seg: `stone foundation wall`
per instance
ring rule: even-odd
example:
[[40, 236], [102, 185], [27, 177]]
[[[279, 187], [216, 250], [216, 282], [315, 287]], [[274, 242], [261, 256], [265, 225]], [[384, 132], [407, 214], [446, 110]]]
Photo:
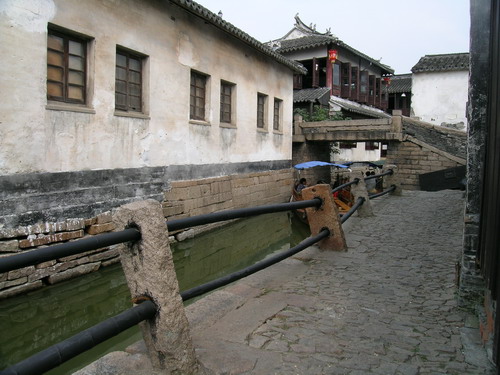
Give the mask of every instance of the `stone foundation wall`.
[[387, 153], [386, 164], [395, 164], [398, 168], [398, 175], [400, 179], [402, 188], [409, 190], [419, 190], [419, 175], [444, 169], [460, 166], [462, 164], [443, 155], [409, 141], [402, 142], [390, 142]]
[[[262, 172], [238, 174], [222, 177], [196, 179], [190, 180], [172, 181], [169, 188], [163, 192], [164, 198], [162, 203], [165, 217], [170, 220], [229, 209], [284, 202], [289, 200], [293, 183], [292, 170], [288, 168]], [[111, 221], [112, 216], [110, 211], [86, 218], [76, 218], [39, 223], [31, 225], [0, 229], [0, 258], [27, 251], [35, 251], [46, 246], [87, 237], [114, 230], [114, 226]], [[100, 249], [43, 263], [33, 266], [0, 274], [0, 299], [8, 297], [95, 271], [102, 267], [119, 262], [118, 253], [114, 246]], [[190, 229], [185, 232], [176, 233], [170, 240], [182, 240], [215, 225]]]

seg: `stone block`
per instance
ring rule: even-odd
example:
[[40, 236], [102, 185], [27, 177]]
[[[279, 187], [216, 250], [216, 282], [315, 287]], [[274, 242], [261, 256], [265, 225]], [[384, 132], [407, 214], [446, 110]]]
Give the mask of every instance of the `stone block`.
[[36, 269], [41, 269], [53, 266], [54, 265], [57, 263], [56, 260], [51, 260], [46, 262], [40, 263], [36, 265], [35, 266]]
[[111, 211], [107, 211], [96, 216], [96, 224], [101, 224], [110, 223], [112, 220], [112, 216]]
[[28, 292], [42, 287], [43, 285], [42, 281], [37, 281], [32, 283], [28, 283], [3, 290], [0, 291], [0, 299], [3, 299], [11, 297], [19, 294], [26, 293]]
[[102, 267], [104, 267], [115, 264], [120, 262], [120, 258], [121, 257], [117, 256], [116, 257], [102, 261], [101, 266]]
[[8, 280], [12, 280], [27, 276], [33, 274], [35, 271], [35, 267], [33, 266], [30, 266], [11, 271], [8, 272]]
[[76, 231], [68, 232], [64, 232], [46, 235], [40, 235], [35, 238], [31, 238], [19, 241], [19, 247], [23, 249], [31, 247], [35, 247], [52, 243], [57, 242], [66, 241], [78, 238], [83, 237], [84, 233], [83, 230], [78, 230]]
[[176, 240], [180, 242], [181, 241], [192, 238], [195, 236], [195, 232], [194, 229], [191, 229], [184, 231], [175, 235]]
[[17, 252], [21, 251], [20, 247], [19, 246], [19, 241], [17, 240], [9, 240], [7, 241], [0, 241], [0, 252]]
[[119, 255], [118, 248], [115, 247], [115, 248], [96, 254], [93, 255], [89, 257], [89, 261], [92, 262], [100, 261], [105, 260], [110, 258], [115, 257]]
[[76, 231], [76, 230], [85, 228], [85, 220], [83, 219], [67, 219], [66, 222], [66, 230], [69, 231]]
[[101, 248], [99, 249], [92, 250], [85, 252], [81, 253], [65, 257], [59, 258], [58, 261], [61, 262], [67, 262], [82, 258], [83, 257], [89, 256], [89, 255], [101, 252], [108, 248]]
[[85, 227], [87, 227], [91, 225], [96, 224], [97, 220], [97, 217], [91, 217], [93, 218], [85, 219], [84, 221]]
[[107, 222], [109, 223], [99, 224], [94, 224], [87, 228], [87, 233], [93, 235], [95, 235], [101, 233], [113, 231], [115, 229], [115, 225], [111, 222]]
[[179, 204], [174, 206], [169, 206], [163, 207], [163, 213], [164, 217], [170, 217], [170, 216], [182, 214], [184, 211], [184, 206], [183, 204]]
[[53, 284], [69, 279], [83, 275], [88, 273], [95, 272], [100, 266], [100, 262], [95, 263], [91, 263], [78, 266], [55, 274], [48, 277], [47, 281], [49, 284]]
[[187, 195], [186, 199], [192, 199], [199, 198], [202, 194], [201, 185], [194, 185], [196, 186], [192, 186], [187, 189]]
[[24, 284], [28, 282], [28, 277], [26, 276], [23, 277], [11, 280], [0, 282], [0, 290]]

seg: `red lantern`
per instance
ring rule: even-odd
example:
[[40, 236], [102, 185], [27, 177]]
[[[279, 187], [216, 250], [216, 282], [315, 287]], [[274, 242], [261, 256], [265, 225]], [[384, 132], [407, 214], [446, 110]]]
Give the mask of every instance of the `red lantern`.
[[338, 55], [337, 50], [329, 50], [328, 53], [329, 59], [332, 64], [334, 64], [336, 60]]
[[386, 85], [390, 85], [391, 81], [390, 77], [383, 77], [383, 83]]

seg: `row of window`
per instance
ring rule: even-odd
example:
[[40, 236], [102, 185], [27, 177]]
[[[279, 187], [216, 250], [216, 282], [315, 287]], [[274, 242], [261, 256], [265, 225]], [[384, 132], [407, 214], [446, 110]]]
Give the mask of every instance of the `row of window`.
[[[47, 47], [47, 96], [48, 100], [67, 103], [86, 104], [87, 66], [87, 40], [55, 30], [49, 29]], [[116, 53], [115, 98], [115, 107], [118, 111], [143, 113], [143, 69], [146, 56], [121, 48], [117, 48]], [[196, 71], [191, 71], [190, 92], [190, 120], [206, 121], [207, 92], [210, 76]], [[235, 106], [236, 84], [221, 80], [220, 89], [220, 119], [221, 123], [235, 124]], [[257, 128], [267, 129], [268, 95], [257, 93]], [[273, 118], [273, 129], [277, 131], [281, 130], [282, 106], [282, 100], [274, 97]]]
[[[333, 95], [348, 99], [362, 103], [372, 105], [383, 109], [387, 108], [388, 95], [386, 90], [382, 90], [382, 78], [370, 73], [366, 70], [361, 70], [361, 68], [350, 63], [338, 61], [330, 66], [326, 58], [314, 58], [310, 60], [299, 61], [308, 69], [307, 75], [303, 76], [298, 74], [294, 76], [294, 89], [312, 88], [321, 87], [331, 87]], [[328, 81], [328, 69], [331, 69], [331, 82]]]

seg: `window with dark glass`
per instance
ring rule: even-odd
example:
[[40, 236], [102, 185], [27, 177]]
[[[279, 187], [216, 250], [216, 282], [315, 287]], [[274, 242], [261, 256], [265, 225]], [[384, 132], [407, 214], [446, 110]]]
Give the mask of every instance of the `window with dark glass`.
[[143, 57], [134, 54], [127, 51], [117, 50], [116, 55], [115, 95], [115, 107], [119, 110], [125, 111], [142, 112], [142, 65]]
[[282, 101], [282, 100], [275, 98], [274, 100], [274, 104], [273, 123], [273, 129], [276, 130], [280, 130], [280, 120], [281, 122], [280, 116]]
[[338, 64], [333, 64], [333, 85], [338, 86], [340, 86], [341, 79], [340, 74], [340, 65]]
[[206, 94], [207, 76], [203, 74], [192, 71], [191, 73], [190, 96], [190, 118], [196, 120], [205, 120], [205, 112]]
[[360, 93], [363, 94], [367, 94], [368, 92], [368, 73], [367, 71], [363, 71], [360, 75]]
[[86, 100], [86, 55], [87, 43], [85, 40], [57, 31], [49, 30], [47, 44], [47, 99], [52, 100], [70, 103], [77, 103], [84, 104]]
[[365, 150], [378, 150], [379, 148], [379, 142], [372, 141], [368, 141], [366, 142], [365, 143]]
[[342, 141], [340, 142], [339, 143], [339, 148], [342, 149], [349, 149], [356, 148], [357, 146], [357, 142], [347, 141]]
[[259, 93], [257, 97], [257, 127], [261, 129], [265, 127], [265, 108], [267, 96]]
[[226, 123], [232, 123], [232, 94], [234, 85], [230, 83], [222, 81], [221, 83], [220, 102], [220, 121]]

